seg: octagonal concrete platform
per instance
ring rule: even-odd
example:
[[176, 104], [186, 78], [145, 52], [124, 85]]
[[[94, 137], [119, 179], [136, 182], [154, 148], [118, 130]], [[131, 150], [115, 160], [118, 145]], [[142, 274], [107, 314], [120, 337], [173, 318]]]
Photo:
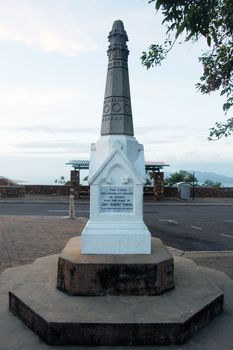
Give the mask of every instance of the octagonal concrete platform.
[[21, 268], [20, 273], [10, 291], [10, 310], [15, 314], [30, 328], [43, 339], [46, 343], [56, 345], [144, 345], [167, 344], [181, 344], [185, 342], [207, 324], [222, 311], [223, 293], [202, 271], [197, 265], [190, 260], [181, 258], [175, 258], [175, 282], [176, 288], [159, 296], [114, 296], [90, 297], [70, 296], [56, 289], [57, 265], [58, 256], [51, 256], [39, 259], [33, 264]]
[[151, 239], [151, 254], [92, 254], [82, 254], [80, 237], [75, 237], [70, 239], [59, 257], [57, 279], [57, 288], [63, 291], [70, 295], [97, 296], [106, 295], [158, 295], [174, 287], [174, 261], [173, 257], [161, 240], [154, 238]]

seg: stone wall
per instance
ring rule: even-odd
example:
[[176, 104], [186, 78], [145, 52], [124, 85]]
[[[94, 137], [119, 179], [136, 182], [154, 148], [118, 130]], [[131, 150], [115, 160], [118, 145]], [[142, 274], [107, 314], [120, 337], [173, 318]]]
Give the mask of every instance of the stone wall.
[[[32, 194], [51, 195], [70, 195], [70, 186], [60, 185], [26, 185], [25, 188], [25, 193], [28, 194]], [[84, 195], [85, 196], [89, 195], [89, 186], [80, 186], [80, 195]]]
[[[198, 198], [213, 197], [217, 198], [218, 197], [232, 197], [233, 199], [233, 187], [225, 187], [213, 188], [195, 187], [194, 190], [194, 197]], [[174, 197], [178, 198], [178, 188], [176, 187], [164, 187], [164, 196], [165, 198]], [[193, 192], [192, 188], [191, 187], [191, 197]]]
[[194, 192], [195, 197], [232, 197], [233, 199], [233, 187], [225, 187], [213, 188], [195, 187]]
[[[221, 197], [232, 197], [233, 199], [233, 187], [225, 187], [213, 188], [195, 187], [194, 190], [194, 197], [198, 198], [198, 197], [202, 198], [209, 197], [216, 197], [214, 198]], [[164, 187], [163, 195], [164, 193], [164, 198], [178, 198], [178, 188], [176, 187], [169, 187]], [[144, 188], [144, 197], [150, 197], [154, 196], [153, 187], [148, 187], [148, 186]], [[191, 197], [192, 195], [192, 187], [191, 189]]]
[[3, 197], [23, 197], [25, 194], [25, 187], [23, 186], [0, 186], [0, 196]]
[[[70, 194], [70, 186], [60, 185], [26, 185], [24, 186], [0, 186], [0, 196], [5, 197], [21, 197], [25, 195], [65, 195], [69, 196]], [[89, 186], [80, 186], [80, 195], [88, 196], [89, 194]]]
[[27, 194], [31, 194], [50, 195], [69, 195], [70, 193], [70, 188], [69, 186], [59, 185], [25, 185], [25, 193]]
[[[58, 185], [26, 185], [24, 186], [0, 186], [0, 196], [5, 197], [21, 197], [26, 194], [45, 195], [70, 195], [70, 186]], [[233, 197], [233, 187], [208, 188], [200, 187], [195, 187], [194, 192], [195, 197], [229, 197]], [[178, 198], [178, 191], [177, 187], [164, 187], [164, 198]], [[144, 198], [154, 197], [154, 191], [153, 187], [146, 186], [144, 189]], [[80, 186], [80, 195], [84, 197], [89, 196], [89, 186]]]
[[[163, 191], [164, 198], [174, 197], [178, 197], [178, 191], [177, 187], [165, 187], [164, 186]], [[149, 186], [145, 186], [144, 189], [144, 196], [145, 198], [149, 197], [153, 197], [154, 195], [154, 188]]]
[[164, 197], [167, 198], [173, 197], [177, 198], [178, 196], [178, 188], [176, 187], [164, 187]]

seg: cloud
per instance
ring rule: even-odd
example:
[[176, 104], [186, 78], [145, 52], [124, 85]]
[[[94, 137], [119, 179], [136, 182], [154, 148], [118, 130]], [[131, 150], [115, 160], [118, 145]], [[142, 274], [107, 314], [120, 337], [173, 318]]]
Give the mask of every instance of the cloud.
[[0, 40], [15, 42], [19, 42], [46, 52], [58, 52], [64, 54], [64, 55], [75, 56], [81, 53], [95, 49], [97, 44], [90, 38], [82, 28], [77, 25], [77, 21], [71, 11], [69, 10], [58, 2], [53, 2], [50, 4], [43, 4], [43, 1], [30, 0], [10, 0], [6, 1], [0, 0]]
[[72, 154], [79, 158], [80, 156], [82, 157], [89, 158], [90, 147], [90, 143], [84, 142], [71, 141], [69, 140], [59, 141], [53, 140], [55, 141], [47, 141], [41, 142], [43, 141], [29, 142], [23, 142], [12, 144], [12, 149], [14, 154], [20, 156], [20, 155], [29, 156], [44, 156], [48, 157], [51, 156], [55, 156], [59, 157], [62, 155], [66, 155], [67, 159], [71, 157]]
[[72, 148], [68, 149], [63, 149], [55, 150], [57, 149], [45, 150], [18, 150], [13, 153], [17, 157], [27, 158], [30, 157], [45, 157], [47, 158], [54, 157], [58, 158], [65, 157], [65, 162], [68, 162], [71, 158], [74, 159], [89, 159], [89, 150], [84, 150], [76, 148]]
[[195, 133], [196, 137], [201, 138], [197, 131], [193, 128], [189, 127], [185, 127], [182, 125], [176, 124], [178, 125], [164, 125], [160, 124], [156, 125], [150, 124], [145, 126], [135, 128], [135, 135], [137, 135], [139, 139], [147, 148], [151, 146], [163, 145], [167, 145], [172, 144], [176, 145], [179, 143], [183, 144], [184, 141], [189, 141], [190, 137]]
[[49, 149], [47, 150], [54, 149], [73, 149], [86, 150], [90, 148], [90, 143], [80, 143], [67, 141], [59, 142], [53, 141], [55, 142], [29, 142], [19, 143], [12, 145], [18, 148], [33, 149]]
[[30, 111], [34, 110], [45, 111], [55, 110], [65, 106], [69, 106], [77, 101], [80, 94], [79, 90], [77, 88], [61, 86], [45, 87], [32, 87], [0, 87], [0, 106], [1, 110], [6, 110], [19, 112], [20, 111]]
[[89, 136], [91, 132], [92, 133], [96, 134], [96, 128], [92, 127], [84, 127], [75, 125], [71, 125], [70, 127], [63, 126], [59, 127], [55, 125], [49, 125], [37, 124], [39, 125], [18, 126], [1, 126], [1, 130], [10, 131], [24, 132], [33, 133], [40, 133], [51, 134], [51, 131], [54, 135], [55, 133], [60, 134], [67, 134], [67, 133], [76, 135], [82, 133], [88, 133]]

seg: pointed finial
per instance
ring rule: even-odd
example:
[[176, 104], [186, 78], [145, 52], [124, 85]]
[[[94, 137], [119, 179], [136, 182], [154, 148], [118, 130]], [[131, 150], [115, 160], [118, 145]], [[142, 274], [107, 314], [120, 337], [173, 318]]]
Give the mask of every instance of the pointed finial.
[[122, 21], [120, 20], [115, 20], [112, 27], [112, 31], [115, 30], [119, 30], [124, 31], [124, 26]]
[[127, 38], [127, 42], [128, 40], [127, 34], [124, 28], [123, 22], [120, 20], [115, 20], [113, 24], [112, 29], [109, 34], [109, 36], [116, 34], [117, 34], [125, 35]]
[[115, 47], [113, 46], [118, 44], [122, 45], [122, 48], [128, 49], [127, 46], [126, 42], [128, 41], [128, 37], [126, 32], [124, 28], [123, 22], [120, 20], [116, 20], [113, 24], [112, 29], [109, 34], [108, 38], [110, 43], [109, 48], [110, 49]]

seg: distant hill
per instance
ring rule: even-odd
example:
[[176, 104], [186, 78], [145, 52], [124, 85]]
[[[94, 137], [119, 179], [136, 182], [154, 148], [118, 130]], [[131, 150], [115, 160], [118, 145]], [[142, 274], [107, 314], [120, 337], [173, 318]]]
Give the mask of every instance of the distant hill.
[[1, 176], [0, 177], [0, 186], [8, 186], [17, 185], [17, 183], [15, 181], [5, 177]]
[[[229, 187], [233, 187], [233, 177], [227, 177], [227, 176], [211, 172], [209, 172], [195, 171], [195, 175], [198, 180], [198, 183], [201, 184], [205, 182], [206, 180], [210, 180], [215, 182], [219, 182], [223, 185], [221, 186]], [[169, 177], [172, 172], [170, 173], [166, 172], [165, 175], [165, 177]], [[192, 171], [189, 171], [188, 169], [188, 171], [192, 173]]]
[[196, 172], [195, 173], [196, 178], [197, 176], [199, 182], [202, 183], [206, 181], [207, 179], [213, 181], [221, 182], [223, 184], [232, 184], [233, 186], [233, 177], [228, 177], [224, 175], [218, 174], [211, 172], [204, 172], [198, 171]]

